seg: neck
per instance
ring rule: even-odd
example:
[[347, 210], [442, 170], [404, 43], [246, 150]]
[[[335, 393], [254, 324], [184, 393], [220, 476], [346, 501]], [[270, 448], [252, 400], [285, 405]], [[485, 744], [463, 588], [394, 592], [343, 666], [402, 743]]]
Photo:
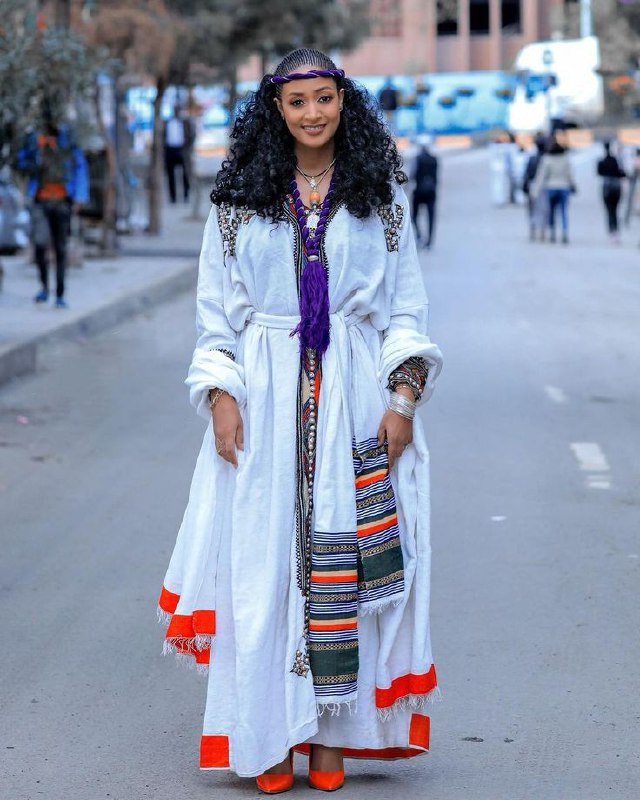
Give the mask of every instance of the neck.
[[327, 168], [334, 158], [334, 147], [333, 140], [320, 148], [308, 148], [300, 145], [296, 145], [295, 152], [298, 167], [304, 172], [311, 175], [318, 174]]

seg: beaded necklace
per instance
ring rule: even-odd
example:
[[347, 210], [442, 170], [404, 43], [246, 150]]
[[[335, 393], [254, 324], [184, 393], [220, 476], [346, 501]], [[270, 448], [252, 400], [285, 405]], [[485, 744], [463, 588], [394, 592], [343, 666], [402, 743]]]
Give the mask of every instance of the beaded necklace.
[[331, 207], [331, 201], [333, 190], [333, 177], [323, 203], [318, 210], [317, 204], [313, 205], [309, 216], [313, 215], [317, 220], [315, 227], [310, 227], [309, 222], [295, 177], [291, 182], [290, 187], [299, 228], [301, 232], [303, 248], [303, 269], [300, 281], [300, 295], [299, 300], [301, 321], [293, 333], [299, 333], [300, 339], [301, 356], [305, 356], [307, 348], [314, 350], [318, 358], [322, 357], [329, 344], [329, 305], [327, 272], [322, 260], [321, 245]]

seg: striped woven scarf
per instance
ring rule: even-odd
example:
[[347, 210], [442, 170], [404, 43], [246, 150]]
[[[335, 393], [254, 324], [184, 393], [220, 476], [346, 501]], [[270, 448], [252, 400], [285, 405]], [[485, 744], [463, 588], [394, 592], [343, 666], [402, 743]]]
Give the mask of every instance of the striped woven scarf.
[[379, 447], [376, 438], [352, 445], [355, 477], [357, 530], [353, 532], [314, 532], [312, 539], [309, 620], [309, 654], [316, 698], [320, 704], [338, 704], [356, 695], [358, 668], [358, 613], [375, 613], [400, 600], [404, 591], [403, 564], [394, 494], [389, 475], [386, 447]]

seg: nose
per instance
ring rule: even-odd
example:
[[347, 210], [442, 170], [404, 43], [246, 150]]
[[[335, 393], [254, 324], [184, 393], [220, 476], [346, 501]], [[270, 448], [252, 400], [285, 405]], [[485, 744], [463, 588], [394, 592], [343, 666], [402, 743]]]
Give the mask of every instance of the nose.
[[316, 121], [321, 118], [322, 114], [322, 110], [319, 104], [314, 102], [310, 102], [307, 107], [307, 112], [306, 116], [310, 123], [311, 122]]

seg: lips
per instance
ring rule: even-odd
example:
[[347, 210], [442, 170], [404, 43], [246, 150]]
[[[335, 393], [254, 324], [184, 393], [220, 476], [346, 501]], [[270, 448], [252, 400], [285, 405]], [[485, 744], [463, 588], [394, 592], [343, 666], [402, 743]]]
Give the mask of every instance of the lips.
[[302, 128], [308, 135], [315, 136], [322, 134], [326, 126], [323, 123], [322, 125], [306, 126], [302, 126]]

